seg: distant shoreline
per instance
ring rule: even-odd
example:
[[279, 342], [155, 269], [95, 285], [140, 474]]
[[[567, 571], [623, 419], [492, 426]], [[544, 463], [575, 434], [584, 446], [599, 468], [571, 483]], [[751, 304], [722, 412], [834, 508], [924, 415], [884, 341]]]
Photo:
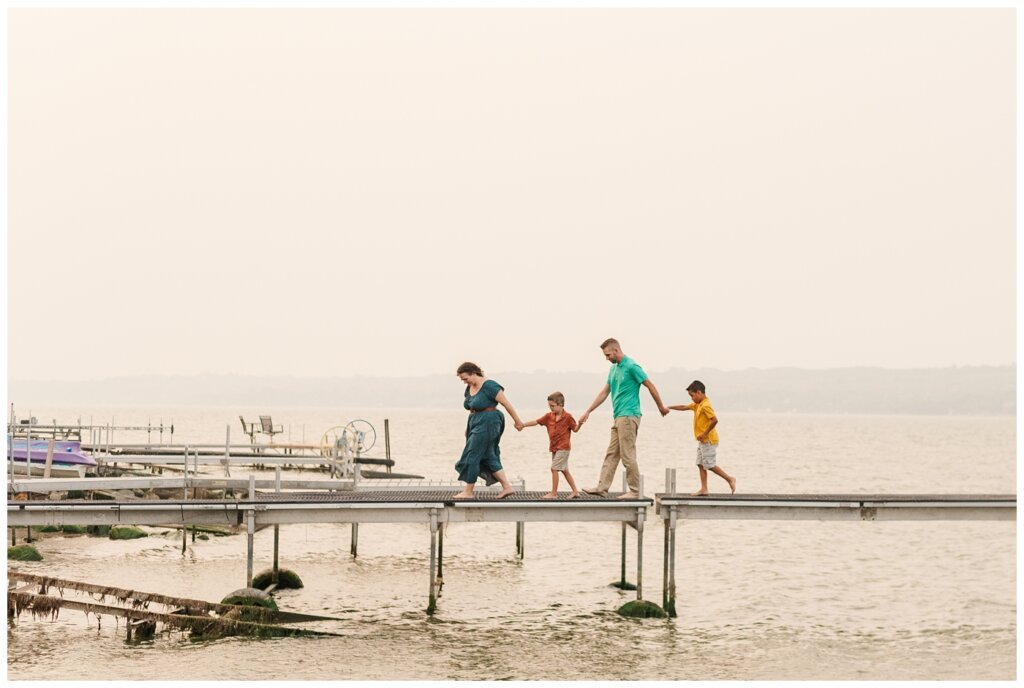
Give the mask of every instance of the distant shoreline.
[[[782, 368], [723, 371], [707, 369], [648, 371], [666, 403], [686, 403], [685, 387], [693, 378], [704, 381], [716, 405], [734, 412], [839, 415], [1012, 416], [1016, 414], [1016, 365], [910, 369], [850, 368], [815, 370]], [[314, 378], [226, 375], [196, 375], [192, 376], [137, 376], [73, 382], [8, 380], [8, 401], [23, 409], [30, 405], [143, 408], [168, 407], [365, 408], [458, 409], [462, 387], [451, 375], [393, 378], [359, 376]], [[577, 372], [537, 372], [493, 373], [505, 387], [514, 404], [521, 408], [542, 407], [544, 398], [556, 389], [566, 394], [568, 408], [583, 409], [591, 402], [606, 380], [602, 374]], [[645, 391], [641, 393], [645, 412], [656, 412]]]

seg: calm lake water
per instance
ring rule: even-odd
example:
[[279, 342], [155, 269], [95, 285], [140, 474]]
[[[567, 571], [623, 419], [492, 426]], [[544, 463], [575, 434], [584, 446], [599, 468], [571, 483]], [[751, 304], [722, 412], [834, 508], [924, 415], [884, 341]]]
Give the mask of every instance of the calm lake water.
[[[699, 521], [681, 524], [677, 558], [678, 619], [626, 620], [614, 611], [636, 595], [608, 587], [619, 576], [619, 524], [526, 524], [525, 560], [515, 559], [515, 524], [454, 524], [445, 537], [445, 585], [435, 617], [425, 616], [429, 531], [424, 525], [361, 525], [358, 558], [349, 555], [350, 531], [347, 525], [297, 525], [281, 527], [281, 565], [299, 573], [306, 587], [278, 594], [280, 608], [341, 618], [318, 626], [341, 637], [193, 642], [174, 632], [140, 644], [125, 643], [123, 622], [64, 609], [55, 622], [24, 615], [8, 628], [8, 670], [10, 679], [276, 679], [568, 679], [703, 680], [720, 679], [1013, 679], [1016, 675], [1016, 525], [1012, 522], [861, 522]], [[1015, 418], [901, 417], [733, 414], [721, 408], [719, 464], [738, 478], [738, 492], [1015, 493]], [[246, 584], [245, 535], [191, 542], [183, 555], [179, 532], [131, 541], [68, 536], [38, 542], [44, 562], [16, 564], [21, 571], [213, 601]], [[270, 409], [294, 441], [317, 441], [326, 429], [359, 417], [371, 421], [380, 435], [371, 455], [383, 456], [383, 419], [390, 418], [392, 455], [399, 471], [452, 480], [466, 418], [462, 410]], [[223, 443], [227, 424], [234, 441], [244, 440], [237, 415], [252, 419], [269, 409], [100, 409], [34, 408], [38, 420], [131, 424], [174, 420], [174, 442]], [[667, 418], [646, 414], [639, 430], [639, 459], [648, 494], [663, 490], [665, 467], [678, 467], [681, 490], [698, 487], [690, 413], [672, 412]], [[505, 468], [534, 491], [550, 487], [544, 428], [509, 429], [502, 442]], [[574, 439], [570, 467], [580, 487], [594, 485], [607, 441], [610, 415], [596, 415]], [[651, 512], [644, 549], [644, 597], [661, 602], [662, 530]], [[271, 566], [273, 532], [269, 528], [256, 533], [256, 572]], [[526, 420], [545, 411], [510, 394]], [[711, 492], [725, 491], [725, 482], [711, 475]], [[635, 576], [634, 551], [629, 552], [630, 581]]]

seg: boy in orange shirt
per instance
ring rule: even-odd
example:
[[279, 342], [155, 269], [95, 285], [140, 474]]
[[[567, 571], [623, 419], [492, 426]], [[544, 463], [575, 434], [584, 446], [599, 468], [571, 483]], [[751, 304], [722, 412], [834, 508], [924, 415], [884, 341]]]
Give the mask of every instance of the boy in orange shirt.
[[669, 410], [694, 410], [694, 433], [698, 442], [697, 463], [700, 473], [701, 488], [691, 496], [708, 496], [708, 471], [714, 472], [727, 481], [732, 493], [736, 491], [736, 479], [728, 474], [716, 464], [717, 445], [719, 440], [716, 428], [718, 420], [705, 393], [706, 389], [702, 382], [695, 380], [686, 388], [693, 403], [685, 405], [669, 406]]
[[572, 491], [571, 498], [579, 497], [579, 492], [568, 468], [568, 461], [570, 450], [570, 438], [571, 432], [578, 432], [579, 426], [574, 418], [564, 408], [565, 401], [563, 393], [555, 392], [546, 397], [550, 412], [536, 420], [524, 423], [524, 427], [541, 425], [546, 427], [549, 435], [549, 449], [552, 455], [551, 473], [552, 477], [552, 490], [542, 497], [546, 499], [554, 499], [558, 497], [559, 472], [564, 475]]

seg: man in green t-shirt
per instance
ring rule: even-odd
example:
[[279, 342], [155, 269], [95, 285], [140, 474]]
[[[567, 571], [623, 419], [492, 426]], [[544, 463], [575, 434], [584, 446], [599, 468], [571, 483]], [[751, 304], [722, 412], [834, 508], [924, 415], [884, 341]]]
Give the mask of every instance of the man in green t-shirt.
[[640, 475], [636, 454], [636, 439], [641, 415], [639, 393], [640, 385], [647, 387], [662, 416], [669, 414], [669, 409], [665, 407], [655, 386], [638, 364], [623, 353], [617, 340], [608, 339], [600, 345], [605, 358], [613, 364], [606, 383], [586, 412], [577, 421], [580, 427], [585, 423], [591, 412], [599, 406], [611, 395], [614, 419], [608, 448], [597, 487], [582, 490], [589, 494], [607, 496], [620, 460], [625, 469], [628, 491], [618, 498], [623, 499], [633, 499], [639, 497]]

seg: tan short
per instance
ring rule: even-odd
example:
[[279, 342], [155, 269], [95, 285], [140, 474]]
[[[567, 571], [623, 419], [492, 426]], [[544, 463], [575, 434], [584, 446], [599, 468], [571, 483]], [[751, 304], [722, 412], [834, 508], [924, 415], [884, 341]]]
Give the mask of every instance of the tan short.
[[552, 460], [551, 471], [564, 471], [568, 469], [568, 462], [570, 451], [568, 450], [559, 450], [552, 453]]

